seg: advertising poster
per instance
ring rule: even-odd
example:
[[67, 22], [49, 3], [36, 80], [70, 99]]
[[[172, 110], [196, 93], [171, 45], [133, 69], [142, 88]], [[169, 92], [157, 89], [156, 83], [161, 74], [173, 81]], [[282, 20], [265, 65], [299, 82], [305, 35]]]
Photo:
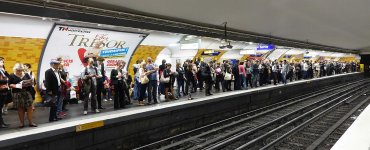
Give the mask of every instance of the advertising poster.
[[146, 36], [145, 34], [123, 32], [89, 28], [64, 25], [56, 25], [49, 37], [40, 60], [39, 77], [39, 83], [42, 83], [45, 77], [44, 74], [46, 70], [50, 68], [49, 60], [59, 57], [63, 58], [65, 68], [68, 72], [70, 78], [79, 77], [84, 70], [84, 67], [87, 65], [85, 61], [87, 57], [101, 57], [105, 59], [104, 63], [107, 77], [109, 77], [111, 70], [116, 67], [116, 62], [123, 60], [127, 62], [125, 67], [126, 71], [129, 63], [131, 57], [137, 47]]

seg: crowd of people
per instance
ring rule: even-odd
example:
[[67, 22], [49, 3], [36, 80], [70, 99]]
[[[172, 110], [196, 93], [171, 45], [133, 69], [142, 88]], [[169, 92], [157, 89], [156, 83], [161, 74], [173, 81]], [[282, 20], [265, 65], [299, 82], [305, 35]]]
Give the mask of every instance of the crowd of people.
[[[205, 89], [204, 96], [209, 96], [216, 92], [223, 92], [235, 90], [244, 90], [261, 86], [272, 84], [276, 85], [303, 79], [319, 78], [319, 77], [351, 72], [355, 72], [359, 70], [359, 64], [354, 62], [312, 61], [304, 60], [300, 62], [276, 61], [266, 60], [247, 60], [243, 61], [235, 60], [224, 60], [221, 62], [213, 61], [205, 62], [198, 58], [195, 60], [187, 60], [182, 63], [176, 63], [174, 67], [164, 59], [159, 66], [154, 63], [151, 57], [144, 60], [138, 60], [134, 66], [134, 76], [129, 75], [125, 68], [126, 61], [118, 61], [115, 68], [107, 75], [104, 66], [104, 58], [99, 58], [95, 59], [91, 58], [86, 59], [87, 65], [83, 70], [77, 81], [72, 81], [69, 77], [68, 73], [64, 67], [64, 62], [62, 58], [58, 58], [50, 60], [50, 68], [45, 73], [45, 78], [39, 90], [44, 102], [48, 102], [50, 109], [49, 122], [57, 121], [64, 118], [67, 114], [66, 106], [73, 103], [77, 104], [79, 99], [83, 101], [83, 115], [88, 114], [89, 102], [92, 112], [97, 113], [105, 109], [102, 104], [102, 101], [113, 101], [113, 106], [115, 110], [125, 108], [125, 106], [133, 103], [132, 100], [138, 101], [137, 105], [141, 106], [159, 103], [162, 95], [165, 101], [173, 101], [185, 96], [187, 100], [192, 100], [195, 92], [201, 92]], [[0, 127], [5, 128], [9, 126], [3, 120], [2, 115], [7, 113], [7, 105], [13, 101], [13, 107], [17, 109], [20, 123], [19, 127], [23, 129], [25, 115], [26, 113], [30, 128], [38, 126], [32, 121], [32, 115], [34, 108], [33, 104], [36, 92], [35, 89], [36, 81], [31, 70], [30, 72], [31, 65], [18, 63], [13, 68], [13, 73], [9, 74], [5, 69], [4, 64], [4, 58], [0, 58], [0, 107], [3, 108], [0, 115]]]
[[29, 127], [38, 127], [33, 121], [33, 109], [34, 111], [33, 102], [35, 99], [35, 93], [36, 95], [35, 87], [36, 83], [32, 71], [30, 71], [32, 65], [25, 63], [26, 64], [16, 63], [13, 68], [13, 71], [10, 75], [5, 69], [5, 65], [4, 58], [0, 57], [0, 107], [2, 110], [0, 113], [0, 128], [6, 128], [9, 126], [4, 121], [2, 115], [7, 114], [8, 104], [12, 101], [14, 109], [17, 109], [20, 124], [18, 128], [23, 128], [25, 125], [25, 116], [27, 113], [28, 124], [29, 122]]

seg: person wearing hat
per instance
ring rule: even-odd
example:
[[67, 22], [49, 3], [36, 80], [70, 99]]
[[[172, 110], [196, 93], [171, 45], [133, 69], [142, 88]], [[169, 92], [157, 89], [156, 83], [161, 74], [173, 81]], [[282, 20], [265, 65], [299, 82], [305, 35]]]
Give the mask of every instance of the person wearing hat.
[[56, 121], [57, 121], [63, 118], [57, 118], [57, 108], [56, 104], [58, 104], [61, 100], [61, 83], [62, 85], [61, 77], [60, 73], [58, 69], [60, 64], [60, 61], [55, 60], [57, 59], [52, 59], [50, 62], [51, 68], [46, 71], [45, 72], [45, 85], [47, 93], [48, 94], [52, 96], [57, 96], [57, 100], [55, 105], [51, 105], [50, 108], [49, 118], [49, 122]]
[[9, 85], [11, 89], [12, 87], [12, 95], [13, 103], [14, 107], [18, 109], [18, 114], [20, 122], [20, 124], [19, 128], [23, 128], [24, 126], [24, 122], [25, 112], [27, 112], [27, 117], [29, 122], [29, 126], [32, 127], [37, 127], [37, 125], [32, 121], [33, 111], [32, 105], [33, 103], [33, 99], [31, 94], [34, 82], [32, 78], [27, 74], [24, 73], [24, 69], [23, 64], [18, 63], [17, 62], [13, 68], [14, 72], [14, 73], [9, 76]]

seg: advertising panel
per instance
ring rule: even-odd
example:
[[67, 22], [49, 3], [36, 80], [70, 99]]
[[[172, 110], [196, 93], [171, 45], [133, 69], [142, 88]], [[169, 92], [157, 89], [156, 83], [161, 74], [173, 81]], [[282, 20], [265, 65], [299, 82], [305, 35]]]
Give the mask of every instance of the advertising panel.
[[40, 60], [39, 75], [39, 83], [42, 83], [45, 71], [50, 68], [49, 60], [59, 57], [63, 58], [65, 68], [69, 73], [69, 77], [78, 77], [84, 70], [84, 68], [87, 64], [85, 60], [89, 57], [95, 57], [93, 58], [101, 57], [105, 59], [104, 63], [107, 77], [112, 69], [116, 67], [116, 62], [122, 60], [126, 61], [126, 70], [132, 55], [137, 47], [146, 36], [145, 34], [123, 32], [89, 28], [64, 25], [56, 25], [50, 34]]

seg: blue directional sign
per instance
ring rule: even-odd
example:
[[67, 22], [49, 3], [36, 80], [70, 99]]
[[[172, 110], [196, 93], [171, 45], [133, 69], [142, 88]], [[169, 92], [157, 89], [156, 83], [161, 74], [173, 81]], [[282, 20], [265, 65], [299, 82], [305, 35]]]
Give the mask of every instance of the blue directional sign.
[[275, 45], [271, 44], [263, 44], [259, 43], [257, 46], [257, 50], [271, 50], [275, 49]]

